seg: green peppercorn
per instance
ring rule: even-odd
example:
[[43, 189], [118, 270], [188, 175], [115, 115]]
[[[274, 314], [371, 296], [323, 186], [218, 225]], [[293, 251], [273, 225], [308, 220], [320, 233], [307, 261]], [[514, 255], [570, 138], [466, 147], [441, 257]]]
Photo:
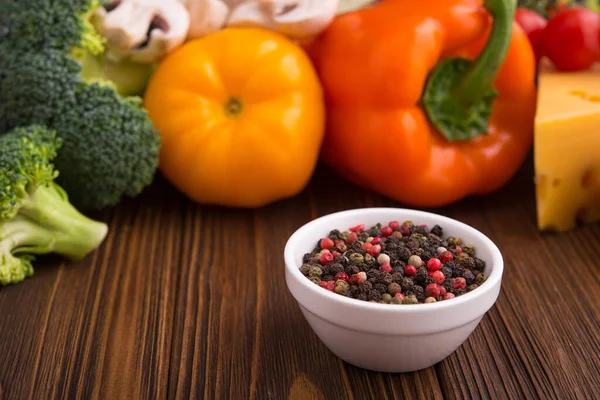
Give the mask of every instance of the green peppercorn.
[[449, 237], [447, 240], [448, 244], [451, 246], [461, 246], [463, 242], [462, 241], [460, 237]]
[[475, 250], [474, 246], [470, 244], [466, 244], [462, 246], [461, 247], [464, 253], [465, 253], [472, 257], [474, 256]]
[[402, 304], [402, 300], [400, 298], [394, 297], [390, 300], [390, 304]]
[[321, 268], [317, 266], [311, 266], [309, 272], [309, 276], [311, 277], [315, 277], [319, 278], [322, 276], [323, 272]]
[[436, 299], [433, 297], [427, 297], [424, 301], [424, 303], [432, 303], [436, 302]]
[[311, 267], [312, 266], [308, 264], [304, 264], [300, 267], [300, 271], [303, 275], [307, 276], [309, 273]]
[[376, 261], [376, 259], [374, 257], [367, 253], [364, 257], [364, 261], [367, 265], [371, 265], [375, 263]]
[[386, 302], [384, 303], [389, 304], [392, 298], [392, 296], [388, 293], [384, 293], [381, 297], [383, 302]]
[[345, 280], [339, 279], [335, 282], [335, 284], [334, 289], [335, 293], [346, 296], [347, 295], [348, 295], [350, 289], [350, 285]]
[[486, 277], [481, 273], [480, 273], [476, 276], [475, 281], [475, 282], [477, 285], [481, 285], [486, 281]]
[[350, 233], [351, 232], [345, 231], [338, 234], [338, 235], [340, 239], [341, 240], [345, 241], [347, 240]]
[[408, 264], [412, 265], [417, 268], [419, 268], [422, 264], [422, 260], [419, 256], [415, 255], [411, 255], [408, 260]]
[[354, 253], [350, 255], [349, 260], [350, 264], [354, 265], [358, 265], [363, 263], [364, 261], [364, 257], [359, 253]]
[[320, 278], [316, 277], [310, 277], [309, 280], [314, 283], [318, 285], [319, 285], [321, 281]]
[[418, 233], [413, 233], [410, 237], [419, 241], [420, 242], [424, 242], [428, 239], [423, 235]]
[[401, 286], [397, 283], [390, 283], [388, 286], [388, 293], [392, 296], [396, 295], [396, 294], [401, 292]]
[[472, 291], [478, 288], [478, 285], [476, 284], [472, 284], [468, 286], [467, 289], [468, 292]]
[[414, 295], [408, 295], [410, 296], [406, 296], [402, 301], [402, 304], [418, 304], [418, 300], [416, 296]]
[[469, 255], [464, 252], [458, 255], [457, 255], [454, 261], [455, 263], [456, 264], [460, 266], [467, 266], [465, 265], [469, 262], [467, 260], [470, 258]]

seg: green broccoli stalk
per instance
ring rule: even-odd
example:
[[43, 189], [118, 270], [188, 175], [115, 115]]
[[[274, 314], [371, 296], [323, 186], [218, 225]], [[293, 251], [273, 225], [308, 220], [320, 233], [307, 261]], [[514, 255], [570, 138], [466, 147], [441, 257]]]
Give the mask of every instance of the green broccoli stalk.
[[92, 220], [83, 215], [69, 202], [67, 194], [54, 180], [58, 175], [52, 163], [61, 144], [55, 133], [43, 127], [34, 125], [16, 129], [0, 138], [0, 227], [0, 285], [17, 284], [33, 274], [32, 262], [35, 255], [53, 253], [62, 255], [73, 260], [80, 260], [99, 246], [107, 235], [108, 229], [106, 224]]
[[90, 21], [92, 13], [101, 3], [97, 0], [20, 0], [16, 1], [0, 1], [0, 135], [21, 126], [39, 124], [57, 132], [64, 143], [55, 161], [56, 167], [62, 172], [56, 181], [69, 193], [70, 201], [80, 209], [100, 209], [115, 205], [125, 197], [135, 197], [152, 182], [158, 166], [160, 138], [138, 96], [124, 96], [137, 87], [135, 67], [125, 63], [115, 63], [105, 51], [103, 37], [98, 34]]

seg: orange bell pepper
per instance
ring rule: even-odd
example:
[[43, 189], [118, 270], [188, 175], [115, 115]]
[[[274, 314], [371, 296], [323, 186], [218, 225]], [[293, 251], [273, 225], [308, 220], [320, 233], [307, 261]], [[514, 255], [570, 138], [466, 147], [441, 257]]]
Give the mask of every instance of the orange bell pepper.
[[325, 123], [325, 108], [321, 84], [308, 56], [303, 49], [281, 35], [266, 30], [247, 28], [229, 28], [187, 43], [170, 54], [158, 67], [150, 81], [145, 94], [144, 104], [161, 136], [160, 170], [173, 185], [193, 200], [201, 203], [240, 207], [257, 207], [297, 194], [305, 187], [315, 168], [323, 138]]
[[533, 126], [536, 102], [534, 54], [526, 36], [513, 20], [515, 0], [491, 0], [483, 2], [474, 0], [385, 0], [372, 6], [337, 17], [325, 32], [307, 46], [325, 89], [327, 109], [327, 129], [321, 158], [348, 180], [401, 202], [422, 207], [442, 206], [470, 195], [491, 193], [506, 184], [523, 162], [532, 144]]

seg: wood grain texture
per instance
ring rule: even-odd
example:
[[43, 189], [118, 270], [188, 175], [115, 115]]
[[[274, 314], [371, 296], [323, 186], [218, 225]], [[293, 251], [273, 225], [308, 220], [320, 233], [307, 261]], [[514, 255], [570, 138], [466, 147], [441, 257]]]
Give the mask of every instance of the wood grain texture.
[[334, 357], [312, 332], [284, 284], [283, 251], [288, 236], [308, 220], [333, 212], [357, 207], [399, 206], [394, 202], [348, 184], [321, 166], [306, 191], [293, 198], [256, 210], [239, 210], [193, 205], [160, 178], [142, 196], [94, 216], [109, 222], [112, 232], [99, 250], [77, 265], [50, 257], [40, 260], [34, 277], [17, 286], [0, 289], [0, 399], [185, 399], [190, 398], [221, 399], [483, 399], [597, 399], [600, 388], [600, 225], [589, 225], [565, 234], [541, 234], [536, 230], [530, 162], [510, 184], [494, 195], [473, 198], [434, 211], [462, 220], [487, 234], [503, 251], [506, 267], [500, 299], [463, 346], [435, 367], [409, 374], [380, 374], [353, 367]]

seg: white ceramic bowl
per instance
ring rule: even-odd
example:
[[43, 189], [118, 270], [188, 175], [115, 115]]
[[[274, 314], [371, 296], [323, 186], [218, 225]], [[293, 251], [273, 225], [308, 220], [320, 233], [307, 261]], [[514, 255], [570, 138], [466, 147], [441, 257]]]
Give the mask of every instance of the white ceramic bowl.
[[[367, 369], [384, 372], [405, 372], [419, 370], [434, 365], [456, 350], [474, 330], [484, 315], [494, 304], [499, 294], [503, 269], [503, 259], [499, 250], [484, 234], [465, 224], [443, 216], [415, 210], [390, 208], [371, 208], [351, 210], [332, 214], [314, 220], [301, 227], [290, 238], [285, 247], [286, 281], [289, 289], [314, 332], [333, 353], [348, 363]], [[326, 290], [308, 280], [299, 270], [304, 254], [311, 252], [320, 238], [327, 237], [332, 229], [345, 230], [358, 224], [369, 226], [379, 223], [385, 224], [394, 220], [400, 221], [411, 220], [416, 224], [439, 225], [444, 229], [444, 235], [459, 236], [466, 242], [475, 245], [477, 256], [486, 262], [486, 282], [475, 290], [453, 299], [430, 304], [400, 305], [372, 303], [342, 296]]]

